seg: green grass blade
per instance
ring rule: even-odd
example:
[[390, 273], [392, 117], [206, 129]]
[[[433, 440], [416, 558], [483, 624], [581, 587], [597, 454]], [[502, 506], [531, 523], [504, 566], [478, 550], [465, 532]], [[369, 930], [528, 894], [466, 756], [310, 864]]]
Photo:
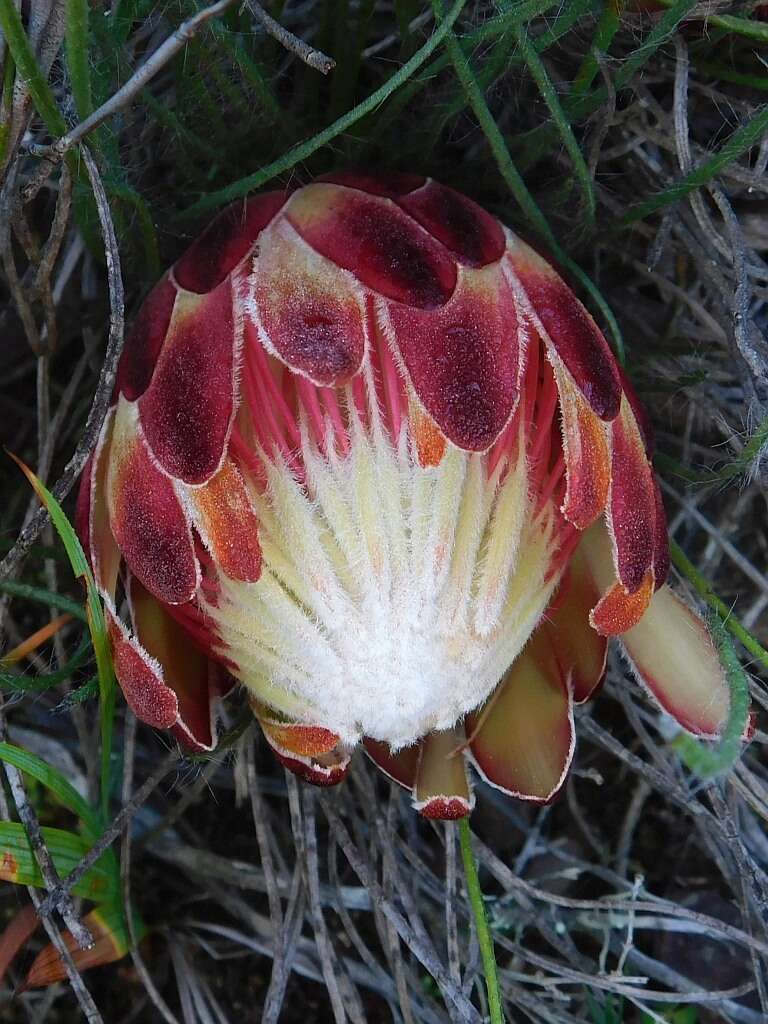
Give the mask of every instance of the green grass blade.
[[75, 705], [80, 704], [99, 695], [99, 683], [98, 676], [94, 676], [80, 686], [68, 693], [62, 701], [56, 706], [55, 711], [60, 712], [71, 710]]
[[[377, 132], [383, 132], [389, 124], [396, 121], [414, 99], [451, 61], [447, 54], [442, 54], [429, 63], [421, 75], [415, 76], [390, 100], [387, 111], [378, 119]], [[595, 6], [595, 0], [573, 0], [564, 6], [546, 29], [531, 41], [538, 54], [544, 52], [570, 30], [579, 19], [590, 13]], [[494, 37], [503, 36], [510, 31], [513, 18], [509, 13], [490, 20], [478, 29], [456, 37], [465, 54], [470, 55], [484, 42]], [[460, 96], [446, 104], [445, 120], [459, 115], [468, 103], [464, 89], [459, 89]], [[521, 62], [520, 56], [509, 54], [502, 37], [497, 53], [506, 59], [506, 65], [499, 69], [499, 73]], [[491, 87], [493, 80], [483, 78], [482, 87]], [[493, 72], [493, 55], [488, 62]]]
[[751, 632], [744, 627], [732, 613], [732, 609], [721, 600], [712, 588], [709, 582], [698, 570], [688, 558], [676, 542], [670, 541], [670, 550], [673, 563], [683, 576], [688, 579], [701, 597], [718, 616], [725, 627], [764, 668], [768, 670], [768, 652]]
[[499, 5], [504, 8], [503, 12], [488, 20], [481, 26], [466, 35], [458, 37], [460, 45], [471, 38], [473, 48], [478, 44], [507, 31], [512, 25], [527, 24], [534, 18], [542, 15], [555, 6], [563, 6], [555, 0], [523, 0], [518, 2], [507, 1]]
[[762, 450], [768, 446], [768, 415], [758, 425], [743, 447], [738, 456], [720, 469], [715, 471], [714, 478], [720, 483], [732, 480], [741, 475], [748, 472], [753, 462], [757, 460]]
[[[621, 66], [616, 76], [615, 89], [624, 88], [644, 66], [662, 44], [670, 38], [679, 25], [696, 5], [697, 0], [675, 0], [642, 42]], [[593, 97], [590, 102], [590, 107], [594, 110], [608, 95], [604, 88], [598, 91], [601, 98], [596, 105]]]
[[72, 656], [63, 668], [53, 673], [32, 677], [22, 674], [0, 670], [0, 688], [16, 693], [38, 693], [43, 692], [59, 684], [70, 677], [74, 672], [88, 661], [92, 652], [92, 644], [89, 636], [85, 636]]
[[[615, 93], [626, 87], [659, 48], [671, 35], [688, 13], [695, 7], [697, 0], [676, 0], [632, 54], [623, 62], [616, 75], [613, 85]], [[539, 160], [557, 138], [557, 132], [551, 124], [546, 123], [519, 137], [517, 141], [522, 153], [519, 165], [523, 171]], [[583, 95], [575, 95], [567, 99], [564, 104], [565, 113], [572, 124], [581, 122], [604, 104], [609, 97], [605, 86]]]
[[100, 598], [88, 563], [76, 533], [57, 500], [28, 467], [16, 460], [46, 508], [67, 552], [74, 573], [77, 578], [84, 578], [87, 592], [86, 608], [89, 627], [96, 659], [100, 688], [101, 764], [101, 805], [104, 819], [108, 819], [108, 811], [111, 771], [111, 757], [115, 696], [115, 681], [105, 620]]
[[218, 43], [238, 68], [253, 92], [262, 108], [274, 122], [282, 125], [285, 121], [286, 115], [269, 84], [263, 71], [247, 52], [241, 42], [229, 32], [223, 24], [215, 19], [208, 23], [209, 28]]
[[695, 65], [697, 71], [706, 73], [719, 81], [725, 81], [739, 85], [743, 85], [764, 92], [768, 92], [768, 79], [764, 70], [761, 72], [757, 70], [753, 73], [748, 73], [736, 71], [724, 64], [697, 60]]
[[145, 269], [148, 279], [155, 280], [159, 278], [162, 272], [161, 268], [158, 241], [151, 210], [143, 197], [130, 186], [110, 180], [105, 182], [106, 189], [110, 195], [130, 205], [135, 212], [143, 242], [144, 250]]
[[[725, 33], [739, 35], [764, 43], [768, 43], [768, 25], [764, 22], [727, 14], [719, 14], [713, 11], [706, 14], [706, 18], [699, 19], [708, 31], [713, 27], [722, 29]], [[673, 0], [658, 0], [665, 7], [670, 7]]]
[[148, 88], [144, 88], [140, 94], [141, 100], [159, 123], [175, 136], [179, 137], [183, 142], [209, 161], [214, 161], [215, 155], [210, 140], [204, 140], [184, 124], [177, 114], [154, 97]]
[[744, 445], [741, 452], [734, 458], [717, 468], [700, 472], [693, 470], [661, 452], [654, 453], [654, 463], [663, 470], [694, 484], [720, 484], [729, 482], [742, 475], [749, 474], [753, 462], [757, 460], [763, 450], [768, 444], [768, 415], [760, 423]]
[[12, 54], [7, 52], [1, 88], [0, 109], [2, 116], [0, 120], [0, 165], [4, 165], [6, 159], [8, 143], [11, 129], [11, 119], [9, 115], [13, 99], [13, 91], [16, 73], [15, 64]]
[[624, 5], [624, 0], [605, 0], [604, 7], [597, 24], [591, 46], [580, 67], [573, 81], [571, 95], [582, 95], [587, 93], [592, 84], [599, 69], [599, 58], [606, 54], [620, 24], [621, 11]]
[[544, 215], [532, 196], [511, 157], [508, 147], [477, 83], [467, 60], [454, 35], [450, 32], [447, 38], [447, 45], [457, 76], [466, 90], [469, 103], [475, 114], [496, 160], [499, 171], [532, 227], [551, 249], [556, 258], [573, 274], [588, 291], [609, 324], [619, 359], [624, 363], [624, 348], [622, 335], [615, 317], [600, 292], [588, 276], [563, 250], [553, 233]]

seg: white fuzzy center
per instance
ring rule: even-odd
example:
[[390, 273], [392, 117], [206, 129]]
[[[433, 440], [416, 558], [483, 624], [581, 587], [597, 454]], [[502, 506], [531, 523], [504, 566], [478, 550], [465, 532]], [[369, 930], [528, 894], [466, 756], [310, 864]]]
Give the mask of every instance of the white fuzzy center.
[[439, 466], [426, 469], [414, 463], [404, 434], [396, 451], [378, 420], [367, 432], [352, 415], [350, 453], [323, 455], [304, 431], [303, 454], [307, 483], [300, 485], [285, 466], [270, 463], [267, 492], [251, 491], [260, 520], [264, 570], [257, 584], [237, 583], [222, 576], [219, 606], [207, 606], [223, 640], [223, 652], [238, 665], [237, 677], [262, 701], [304, 723], [326, 726], [352, 745], [365, 734], [400, 748], [432, 730], [447, 728], [485, 700], [519, 652], [545, 609], [558, 578], [545, 579], [552, 549], [552, 516], [548, 508], [534, 518], [524, 455], [508, 467], [499, 486], [501, 464], [489, 481], [485, 457], [448, 447]]

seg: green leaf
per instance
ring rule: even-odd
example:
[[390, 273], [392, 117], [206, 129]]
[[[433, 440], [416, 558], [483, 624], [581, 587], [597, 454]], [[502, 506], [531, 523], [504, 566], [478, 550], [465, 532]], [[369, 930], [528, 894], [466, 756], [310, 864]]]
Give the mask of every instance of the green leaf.
[[[20, 885], [30, 885], [40, 889], [44, 887], [43, 879], [23, 825], [17, 822], [1, 821], [0, 826], [0, 880]], [[118, 900], [120, 892], [120, 879], [115, 860], [104, 854], [72, 889], [73, 894], [100, 903]], [[56, 828], [41, 827], [42, 837], [51, 856], [59, 876], [64, 880], [89, 851], [91, 842], [71, 832]]]
[[0, 742], [0, 759], [9, 763], [46, 787], [56, 796], [60, 803], [78, 817], [82, 824], [89, 840], [95, 840], [101, 835], [102, 825], [98, 814], [71, 784], [62, 773], [35, 755], [11, 743]]

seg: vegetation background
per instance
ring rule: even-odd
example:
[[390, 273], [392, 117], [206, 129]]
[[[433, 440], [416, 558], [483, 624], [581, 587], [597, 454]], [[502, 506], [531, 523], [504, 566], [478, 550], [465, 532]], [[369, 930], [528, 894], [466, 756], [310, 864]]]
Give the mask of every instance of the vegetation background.
[[[768, 766], [766, 758], [768, 607], [768, 4], [682, 0], [432, 0], [318, 0], [201, 4], [193, 0], [0, 0], [0, 441], [26, 462], [72, 514], [74, 485], [106, 407], [124, 326], [151, 285], [225, 202], [269, 183], [299, 183], [339, 166], [362, 165], [426, 173], [466, 192], [550, 253], [604, 326], [654, 418], [678, 585], [724, 620], [723, 655], [746, 668], [758, 718], [754, 739], [737, 760], [733, 743], [708, 755], [679, 739], [615, 660], [600, 698], [579, 712], [577, 761], [562, 799], [544, 809], [512, 803], [480, 784], [472, 826], [508, 1022], [730, 1021], [757, 1024], [768, 1019]], [[282, 774], [233, 698], [220, 748], [209, 759], [182, 758], [165, 738], [137, 724], [113, 690], [95, 608], [89, 634], [76, 552], [64, 517], [51, 527], [24, 477], [8, 458], [0, 459], [0, 595], [7, 654], [0, 667], [1, 850], [0, 929], [0, 1017], [15, 1022], [277, 1022], [480, 1021], [488, 1011], [479, 951], [453, 825], [427, 824], [359, 758], [348, 783], [321, 794]], [[31, 962], [48, 939], [32, 929], [31, 899], [39, 903], [50, 938], [85, 917], [101, 953], [124, 958], [48, 987], [22, 989]], [[44, 856], [64, 875], [96, 846], [66, 897]]]

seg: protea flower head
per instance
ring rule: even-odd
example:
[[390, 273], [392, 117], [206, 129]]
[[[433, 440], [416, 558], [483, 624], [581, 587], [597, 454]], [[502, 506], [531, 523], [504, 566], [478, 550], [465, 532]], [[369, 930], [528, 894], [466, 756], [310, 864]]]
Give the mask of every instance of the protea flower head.
[[[468, 813], [472, 803], [467, 761], [492, 785], [523, 799], [548, 801], [561, 787], [574, 750], [573, 707], [592, 696], [604, 673], [608, 636], [618, 636], [638, 678], [683, 728], [703, 736], [718, 736], [728, 714], [728, 692], [716, 651], [701, 621], [664, 583], [669, 565], [665, 517], [649, 459], [650, 431], [634, 394], [592, 319], [547, 261], [471, 200], [427, 178], [348, 173], [237, 203], [221, 214], [156, 286], [139, 312], [119, 367], [114, 403], [83, 483], [79, 517], [107, 609], [116, 670], [128, 703], [143, 722], [171, 730], [190, 748], [207, 751], [215, 742], [214, 704], [234, 678], [244, 684], [268, 742], [286, 765], [316, 784], [339, 782], [358, 743], [388, 775], [413, 791], [414, 805], [427, 816], [452, 818]], [[118, 615], [118, 583], [129, 610], [130, 626]]]

